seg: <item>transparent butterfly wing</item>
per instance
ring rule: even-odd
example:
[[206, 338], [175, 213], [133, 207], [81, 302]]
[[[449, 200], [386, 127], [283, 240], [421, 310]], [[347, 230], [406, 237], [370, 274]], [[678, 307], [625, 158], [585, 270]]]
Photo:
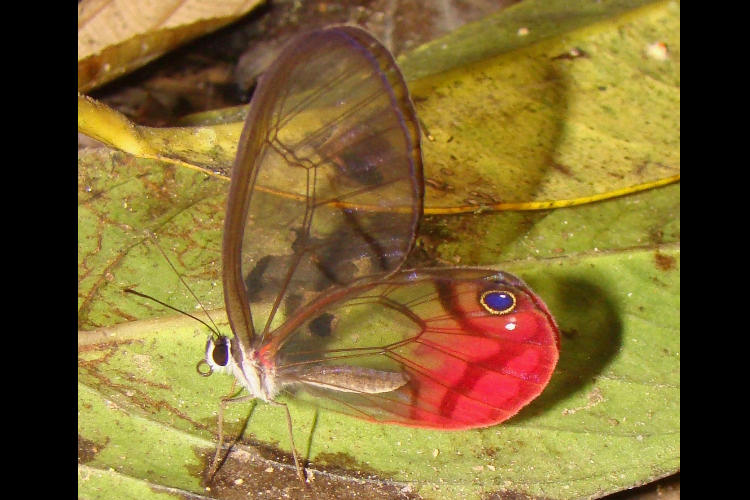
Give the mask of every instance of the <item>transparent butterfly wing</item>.
[[259, 345], [268, 332], [282, 324], [284, 318], [328, 289], [344, 287], [371, 276], [386, 275], [398, 269], [411, 249], [422, 208], [422, 168], [417, 118], [402, 77], [389, 52], [364, 31], [350, 27], [338, 27], [303, 35], [286, 47], [258, 84], [242, 135], [232, 176], [225, 227], [223, 248], [225, 301], [232, 328], [241, 343]]
[[[483, 269], [449, 268], [401, 272], [387, 279], [359, 285], [309, 316], [289, 338], [276, 355], [276, 373], [278, 380], [299, 398], [308, 398], [318, 405], [376, 422], [438, 429], [462, 429], [494, 425], [512, 416], [541, 392], [549, 381], [559, 356], [559, 332], [554, 320], [544, 304], [522, 281], [507, 273]], [[514, 298], [513, 308], [499, 315], [482, 305], [483, 294], [493, 291], [509, 292]]]

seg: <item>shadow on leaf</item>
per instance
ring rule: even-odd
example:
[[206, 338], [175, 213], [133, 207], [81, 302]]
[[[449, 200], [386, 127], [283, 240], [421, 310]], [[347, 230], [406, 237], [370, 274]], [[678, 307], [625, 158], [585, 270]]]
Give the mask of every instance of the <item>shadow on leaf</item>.
[[540, 396], [511, 421], [517, 423], [542, 413], [548, 408], [571, 395], [590, 382], [604, 369], [620, 348], [622, 343], [622, 324], [613, 301], [605, 289], [590, 281], [578, 278], [571, 278], [555, 281], [556, 290], [543, 294], [560, 327], [561, 333], [561, 348], [559, 362], [548, 386]]

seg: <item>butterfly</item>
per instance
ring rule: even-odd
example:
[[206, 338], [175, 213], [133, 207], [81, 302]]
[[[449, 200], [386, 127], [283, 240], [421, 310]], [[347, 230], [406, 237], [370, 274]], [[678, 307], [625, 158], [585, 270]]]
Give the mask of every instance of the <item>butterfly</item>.
[[[559, 330], [545, 303], [518, 278], [494, 269], [462, 268], [400, 269], [413, 246], [422, 211], [424, 191], [419, 123], [404, 80], [391, 54], [375, 38], [357, 27], [339, 26], [303, 34], [288, 44], [258, 82], [243, 130], [231, 176], [222, 246], [225, 305], [233, 336], [212, 333], [206, 344], [206, 373], [231, 372], [248, 394], [235, 400], [254, 398], [277, 405], [282, 392], [370, 422], [446, 430], [463, 430], [494, 425], [510, 418], [544, 390], [559, 358]], [[303, 477], [291, 442], [299, 476]]]

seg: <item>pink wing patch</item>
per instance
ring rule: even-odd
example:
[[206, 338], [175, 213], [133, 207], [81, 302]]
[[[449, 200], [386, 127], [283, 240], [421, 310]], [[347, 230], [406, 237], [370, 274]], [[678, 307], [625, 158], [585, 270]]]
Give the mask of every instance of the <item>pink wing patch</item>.
[[426, 319], [426, 327], [413, 344], [407, 344], [404, 349], [410, 351], [402, 360], [409, 369], [414, 405], [410, 417], [417, 425], [456, 429], [478, 427], [496, 424], [512, 416], [541, 392], [549, 380], [559, 357], [557, 327], [545, 307], [541, 309], [530, 291], [518, 288], [510, 289], [516, 297], [516, 305], [512, 312], [499, 315], [491, 314], [480, 304], [479, 297], [483, 291], [481, 282], [463, 282], [445, 286], [441, 300], [446, 312], [442, 317]]
[[[380, 346], [374, 345], [348, 350], [337, 349], [333, 356], [323, 356], [325, 363], [335, 366], [344, 363], [363, 365], [393, 371], [395, 367], [404, 373], [409, 382], [395, 390], [376, 394], [348, 393], [318, 389], [308, 391], [335, 402], [332, 408], [373, 421], [418, 427], [456, 430], [489, 426], [505, 421], [541, 393], [551, 377], [559, 356], [559, 331], [544, 303], [522, 282], [509, 274], [490, 270], [468, 269], [443, 269], [399, 274], [386, 286], [367, 296], [368, 315], [381, 315], [395, 326], [408, 324], [409, 335], [395, 342]], [[507, 295], [510, 307], [500, 313], [482, 303], [482, 295], [488, 292], [501, 291]]]

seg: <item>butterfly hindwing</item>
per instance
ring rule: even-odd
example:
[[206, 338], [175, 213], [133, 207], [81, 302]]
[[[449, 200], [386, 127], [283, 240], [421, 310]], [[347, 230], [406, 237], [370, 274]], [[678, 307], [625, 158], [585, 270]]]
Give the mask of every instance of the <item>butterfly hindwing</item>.
[[559, 333], [553, 318], [542, 302], [523, 282], [509, 274], [485, 269], [447, 268], [401, 272], [387, 279], [360, 285], [304, 323], [278, 351], [277, 376], [299, 396], [312, 395], [318, 404], [373, 421], [430, 428], [455, 429], [487, 426], [506, 420], [539, 394], [549, 380], [558, 358]]

